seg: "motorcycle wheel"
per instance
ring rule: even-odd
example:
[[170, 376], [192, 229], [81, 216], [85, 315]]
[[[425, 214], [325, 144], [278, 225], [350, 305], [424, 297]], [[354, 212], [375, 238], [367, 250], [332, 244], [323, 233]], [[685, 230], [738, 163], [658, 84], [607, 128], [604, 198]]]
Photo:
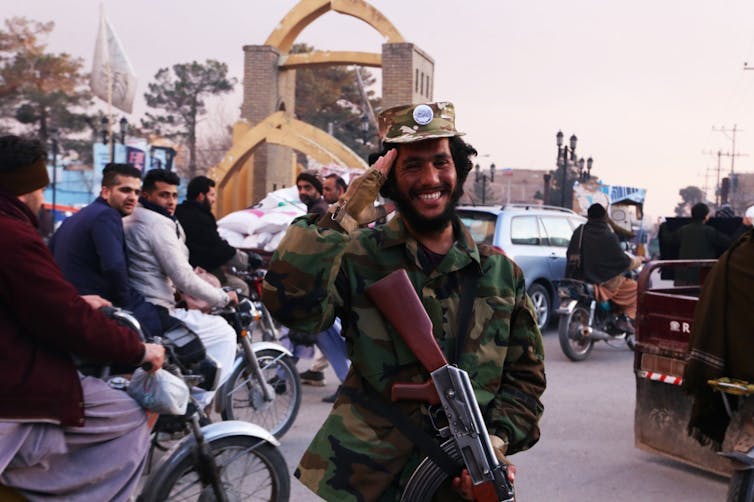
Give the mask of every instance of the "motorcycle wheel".
[[735, 470], [729, 482], [727, 497], [727, 502], [751, 502], [754, 498], [754, 469]]
[[255, 352], [265, 382], [272, 386], [273, 396], [272, 401], [265, 401], [261, 384], [245, 365], [239, 365], [230, 376], [225, 388], [229, 389], [228, 404], [221, 413], [224, 420], [240, 420], [254, 423], [266, 429], [277, 438], [282, 437], [293, 424], [297, 416], [301, 401], [301, 383], [296, 367], [292, 359], [279, 350], [265, 349]]
[[[459, 496], [452, 491], [451, 484], [451, 479], [434, 461], [427, 457], [423, 460], [412, 474], [408, 481], [401, 497], [401, 502], [431, 502], [436, 496], [441, 499], [441, 494], [447, 494], [451, 496], [447, 500], [455, 500]], [[446, 453], [454, 460], [460, 464], [464, 463], [454, 440], [449, 440], [441, 445], [442, 450]], [[451, 497], [455, 494], [455, 498]]]
[[[215, 459], [226, 496], [229, 502], [240, 501], [255, 501], [278, 502], [288, 501], [290, 496], [290, 476], [285, 459], [276, 447], [259, 438], [246, 435], [236, 435], [219, 438], [209, 443]], [[193, 455], [188, 455], [169, 473], [159, 487], [154, 497], [150, 497], [149, 501], [195, 501], [208, 502], [216, 500], [212, 486], [204, 486], [197, 471]]]
[[593, 339], [582, 337], [579, 332], [581, 326], [588, 324], [589, 318], [589, 311], [581, 306], [576, 306], [574, 310], [568, 315], [560, 315], [558, 332], [561, 349], [568, 358], [573, 361], [581, 361], [587, 358], [593, 347], [594, 343]]

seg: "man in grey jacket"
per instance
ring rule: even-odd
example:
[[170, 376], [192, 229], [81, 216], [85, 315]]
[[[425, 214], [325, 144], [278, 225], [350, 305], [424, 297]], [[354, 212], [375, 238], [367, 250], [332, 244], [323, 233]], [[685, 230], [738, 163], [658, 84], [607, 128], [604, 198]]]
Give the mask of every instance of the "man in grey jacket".
[[[232, 302], [238, 303], [236, 292], [228, 292], [207, 282], [196, 273], [188, 261], [189, 251], [185, 244], [185, 234], [180, 224], [173, 216], [177, 202], [177, 187], [180, 181], [175, 173], [160, 169], [148, 171], [143, 181], [142, 194], [134, 213], [123, 220], [127, 250], [129, 257], [129, 280], [132, 286], [163, 313], [178, 319], [199, 335], [207, 351], [221, 366], [221, 384], [229, 375], [236, 355], [236, 336], [234, 330], [222, 317], [206, 314], [199, 310], [176, 308], [175, 292], [189, 295], [205, 302], [211, 307], [222, 307]], [[204, 406], [208, 405], [215, 393], [207, 393], [197, 397]]]

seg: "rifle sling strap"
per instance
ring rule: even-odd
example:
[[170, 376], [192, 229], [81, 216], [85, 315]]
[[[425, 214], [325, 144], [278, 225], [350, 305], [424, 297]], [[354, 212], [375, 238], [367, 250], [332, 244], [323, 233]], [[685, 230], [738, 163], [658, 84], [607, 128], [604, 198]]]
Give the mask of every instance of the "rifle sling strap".
[[404, 436], [414, 443], [423, 455], [430, 458], [445, 474], [452, 478], [458, 475], [462, 465], [454, 460], [450, 455], [443, 450], [435, 439], [421, 427], [410, 419], [402, 410], [376, 393], [367, 382], [362, 379], [364, 387], [364, 392], [358, 392], [354, 389], [343, 386], [340, 391], [350, 398], [353, 402], [380, 416], [386, 417]]
[[479, 272], [470, 268], [472, 267], [467, 267], [461, 271], [462, 280], [459, 304], [458, 328], [455, 339], [455, 344], [450, 346], [448, 356], [450, 364], [457, 364], [459, 358], [462, 353], [466, 335], [468, 333], [472, 315], [473, 305], [476, 294], [478, 284]]

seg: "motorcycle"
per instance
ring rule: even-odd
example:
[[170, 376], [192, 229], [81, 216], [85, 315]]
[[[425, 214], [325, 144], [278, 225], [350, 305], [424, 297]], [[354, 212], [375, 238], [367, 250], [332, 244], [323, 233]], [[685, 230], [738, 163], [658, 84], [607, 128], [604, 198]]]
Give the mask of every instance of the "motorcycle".
[[[152, 440], [148, 456], [149, 471], [136, 500], [142, 502], [174, 500], [226, 501], [245, 500], [288, 501], [290, 492], [290, 477], [285, 459], [278, 449], [279, 443], [273, 435], [258, 425], [240, 421], [226, 421], [211, 424], [201, 407], [191, 396], [185, 415], [159, 415], [153, 423]], [[187, 337], [179, 338], [168, 333], [158, 340], [166, 347], [166, 360], [163, 368], [182, 379], [187, 386], [199, 386], [210, 390], [216, 386], [217, 372], [207, 370], [207, 363], [188, 365], [179, 354]], [[139, 322], [127, 312], [117, 309], [110, 309], [106, 313], [120, 323], [128, 326], [141, 334]], [[129, 380], [123, 375], [110, 376], [110, 367], [105, 367], [100, 375], [113, 388], [126, 389]], [[185, 435], [178, 444], [167, 450], [161, 443], [161, 436], [173, 437], [176, 433]], [[156, 450], [167, 451], [155, 468], [150, 469]]]
[[573, 361], [582, 361], [588, 357], [596, 341], [604, 341], [609, 344], [625, 344], [633, 351], [635, 346], [635, 336], [632, 330], [627, 330], [621, 326], [621, 315], [619, 307], [610, 301], [601, 302], [596, 299], [594, 285], [576, 279], [565, 279], [555, 282], [561, 306], [555, 311], [559, 318], [558, 329], [558, 335], [561, 348], [566, 356]]
[[[184, 415], [158, 415], [147, 410], [148, 423], [152, 428], [151, 444], [147, 454], [147, 471], [136, 498], [137, 502], [160, 502], [169, 500], [222, 501], [260, 500], [272, 502], [287, 502], [290, 497], [290, 476], [285, 458], [278, 449], [279, 443], [272, 434], [258, 425], [235, 420], [211, 423], [194, 397], [190, 397]], [[162, 369], [180, 378], [187, 387], [196, 386], [211, 391], [217, 386], [218, 367], [211, 358], [195, 356], [195, 335], [189, 331], [177, 329], [151, 341], [165, 345], [166, 356]], [[106, 381], [114, 389], [126, 391], [130, 382], [130, 374], [113, 374], [115, 368], [78, 361], [80, 370]], [[109, 306], [102, 311], [117, 322], [134, 330], [144, 339], [139, 322], [127, 312]], [[0, 499], [23, 500], [22, 496], [13, 489], [0, 485]], [[169, 449], [162, 444], [165, 437], [172, 438], [177, 434], [183, 438]], [[157, 449], [165, 452], [153, 470], [152, 465]]]
[[[282, 437], [292, 425], [297, 416], [301, 401], [301, 383], [294, 359], [290, 351], [273, 341], [252, 342], [251, 337], [257, 326], [265, 317], [258, 307], [258, 303], [242, 296], [237, 306], [225, 308], [214, 312], [224, 318], [235, 329], [240, 349], [229, 377], [215, 395], [215, 407], [225, 420], [241, 420], [261, 425], [277, 438]], [[277, 331], [266, 331], [274, 336]]]
[[261, 300], [263, 283], [266, 270], [262, 268], [263, 260], [257, 253], [249, 253], [249, 268], [244, 271], [232, 268], [230, 273], [245, 281], [249, 288], [249, 297], [260, 314], [260, 317], [254, 326], [253, 334], [258, 336], [263, 341], [268, 341], [277, 342], [280, 338], [280, 325], [273, 318]]

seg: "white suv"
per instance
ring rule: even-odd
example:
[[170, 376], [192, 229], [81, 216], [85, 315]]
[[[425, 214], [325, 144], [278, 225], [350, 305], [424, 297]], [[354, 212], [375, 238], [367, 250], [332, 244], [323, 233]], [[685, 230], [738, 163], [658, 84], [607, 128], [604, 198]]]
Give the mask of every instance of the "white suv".
[[520, 204], [510, 204], [502, 206], [460, 206], [457, 210], [458, 215], [470, 231], [476, 242], [490, 244], [500, 249], [520, 266], [524, 272], [526, 288], [536, 308], [540, 330], [544, 329], [550, 320], [556, 292], [553, 281], [563, 279], [565, 271], [566, 257], [566, 250], [573, 232], [579, 225], [586, 222], [586, 219], [570, 210], [558, 207]]

